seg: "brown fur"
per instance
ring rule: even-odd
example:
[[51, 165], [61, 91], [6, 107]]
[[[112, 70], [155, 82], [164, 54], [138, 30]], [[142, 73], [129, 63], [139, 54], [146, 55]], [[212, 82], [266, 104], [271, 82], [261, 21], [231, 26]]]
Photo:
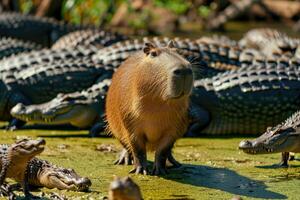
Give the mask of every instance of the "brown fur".
[[189, 63], [185, 59], [180, 56], [171, 48], [156, 48], [150, 50], [150, 54], [154, 52], [155, 59], [147, 54], [142, 52], [132, 56], [124, 62], [113, 76], [111, 85], [107, 94], [106, 107], [106, 112], [109, 131], [130, 151], [134, 154], [137, 146], [145, 150], [146, 145], [148, 149], [158, 151], [162, 150], [168, 146], [172, 146], [176, 140], [184, 134], [188, 125], [188, 108], [189, 94], [183, 96], [175, 99], [170, 99], [167, 89], [168, 81], [166, 80], [169, 75], [169, 70], [179, 65], [189, 67]]

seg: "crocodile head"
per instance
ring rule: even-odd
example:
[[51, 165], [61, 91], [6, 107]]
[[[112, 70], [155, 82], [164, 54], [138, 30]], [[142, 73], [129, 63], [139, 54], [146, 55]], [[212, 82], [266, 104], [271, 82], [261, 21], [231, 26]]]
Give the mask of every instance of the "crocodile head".
[[300, 129], [298, 128], [293, 127], [289, 126], [279, 125], [279, 126], [272, 128], [268, 128], [267, 130], [264, 134], [257, 138], [253, 140], [247, 140], [241, 141], [239, 145], [239, 149], [243, 150], [245, 153], [252, 154], [265, 154], [269, 153], [288, 152], [300, 152]]
[[117, 199], [136, 200], [141, 200], [142, 198], [142, 197], [139, 186], [135, 183], [133, 181], [130, 177], [125, 177], [122, 179], [116, 177], [114, 181], [110, 184], [109, 193], [109, 199]]
[[9, 148], [9, 153], [10, 157], [12, 157], [22, 159], [26, 159], [26, 160], [30, 159], [44, 151], [44, 146], [46, 143], [44, 139], [32, 140], [27, 139], [23, 139], [18, 141]]
[[48, 166], [43, 169], [42, 173], [39, 174], [39, 179], [43, 186], [47, 187], [48, 188], [57, 188], [63, 190], [86, 191], [87, 191], [92, 184], [90, 179], [86, 177], [82, 177], [80, 176], [72, 169], [59, 168], [55, 166]]
[[[48, 102], [42, 104], [32, 105], [25, 105], [20, 103], [11, 109], [11, 115], [16, 118], [24, 121], [39, 124], [71, 124], [78, 127], [82, 128], [90, 126], [95, 120], [99, 115], [96, 110], [91, 107], [92, 103], [91, 99], [77, 92], [78, 93], [66, 94], [58, 94], [57, 97]], [[97, 110], [101, 112], [101, 109]]]

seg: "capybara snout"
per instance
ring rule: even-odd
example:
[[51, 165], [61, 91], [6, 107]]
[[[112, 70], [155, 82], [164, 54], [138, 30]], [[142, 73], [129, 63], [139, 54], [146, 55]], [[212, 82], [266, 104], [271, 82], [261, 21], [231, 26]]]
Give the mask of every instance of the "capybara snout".
[[173, 99], [179, 98], [185, 95], [189, 95], [191, 93], [193, 85], [193, 73], [190, 64], [185, 64], [187, 65], [183, 65], [180, 67], [175, 68], [172, 72], [170, 85], [171, 87], [170, 94], [170, 98], [175, 98]]

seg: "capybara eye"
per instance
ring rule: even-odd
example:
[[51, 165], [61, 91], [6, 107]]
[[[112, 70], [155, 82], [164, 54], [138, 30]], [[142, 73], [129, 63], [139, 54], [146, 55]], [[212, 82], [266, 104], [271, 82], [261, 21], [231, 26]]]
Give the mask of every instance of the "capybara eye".
[[150, 53], [151, 57], [156, 57], [157, 56], [157, 52], [155, 51], [153, 51]]

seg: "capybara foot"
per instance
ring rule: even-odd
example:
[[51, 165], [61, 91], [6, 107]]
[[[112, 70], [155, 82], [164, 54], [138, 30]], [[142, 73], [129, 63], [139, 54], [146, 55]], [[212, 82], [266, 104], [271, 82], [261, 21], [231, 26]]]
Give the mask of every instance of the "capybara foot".
[[131, 153], [130, 153], [125, 149], [123, 149], [120, 153], [119, 158], [113, 163], [116, 165], [132, 165], [133, 163], [133, 158]]
[[148, 174], [147, 169], [147, 168], [140, 165], [136, 166], [134, 166], [136, 167], [129, 172], [130, 173], [140, 174], [147, 175]]
[[171, 167], [176, 168], [182, 167], [181, 166], [181, 164], [177, 161], [176, 160], [171, 153], [170, 153], [167, 159], [172, 165]]
[[166, 168], [159, 165], [154, 164], [154, 169], [153, 167], [152, 175], [156, 175], [154, 176], [161, 175], [166, 175], [167, 173], [166, 169], [164, 169]]

